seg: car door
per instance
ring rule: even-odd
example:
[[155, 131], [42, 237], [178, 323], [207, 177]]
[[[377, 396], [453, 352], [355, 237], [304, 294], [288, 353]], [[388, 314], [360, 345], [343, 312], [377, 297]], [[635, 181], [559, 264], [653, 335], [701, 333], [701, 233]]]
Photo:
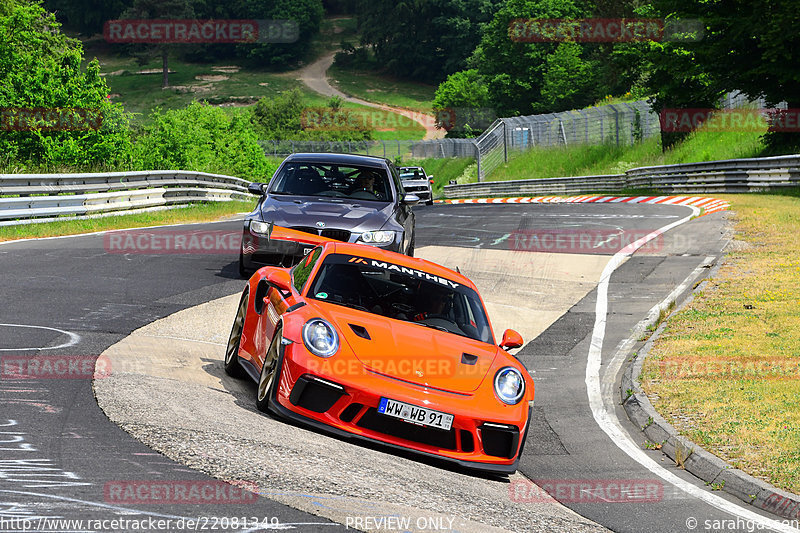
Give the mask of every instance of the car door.
[[403, 243], [400, 252], [407, 253], [409, 247], [413, 240], [415, 229], [415, 216], [412, 207], [401, 201], [406, 194], [397, 170], [393, 164], [389, 163], [390, 174], [394, 183], [397, 194], [395, 209], [395, 215], [397, 222], [404, 227]]

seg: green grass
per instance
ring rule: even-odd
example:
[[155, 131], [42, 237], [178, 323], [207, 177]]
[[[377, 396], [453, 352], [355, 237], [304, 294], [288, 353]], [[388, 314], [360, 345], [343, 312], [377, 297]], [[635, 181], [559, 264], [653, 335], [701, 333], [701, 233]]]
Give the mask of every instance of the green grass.
[[764, 132], [714, 132], [700, 129], [686, 140], [663, 154], [659, 137], [651, 138], [631, 146], [617, 146], [612, 144], [596, 145], [580, 145], [564, 147], [535, 148], [522, 152], [510, 153], [508, 163], [502, 164], [488, 176], [487, 181], [500, 181], [520, 179], [617, 174], [636, 167], [751, 157], [760, 156], [765, 148], [760, 138]]
[[[102, 57], [101, 64], [114, 101], [122, 103], [126, 110], [135, 114], [135, 122], [143, 124], [148, 122], [148, 116], [154, 108], [175, 109], [184, 107], [193, 101], [207, 101], [212, 104], [231, 106], [251, 105], [263, 97], [272, 97], [283, 91], [296, 88], [300, 90], [307, 107], [326, 107], [329, 98], [310, 90], [290, 73], [285, 74], [241, 68], [238, 72], [220, 72], [213, 69], [233, 65], [229, 63], [205, 64], [187, 63], [174, 58], [170, 59], [170, 70], [175, 70], [170, 75], [170, 88], [161, 88], [161, 72], [150, 74], [134, 74], [139, 71], [160, 68], [160, 62], [156, 61], [140, 68], [132, 58]], [[387, 139], [423, 139], [425, 131], [421, 125], [400, 115], [353, 103], [344, 103], [343, 107], [357, 111], [361, 115], [373, 118], [379, 126], [375, 129], [373, 137], [378, 140]], [[206, 81], [197, 77], [217, 76]], [[120, 71], [124, 73], [113, 75], [109, 74]]]
[[326, 53], [340, 50], [342, 41], [353, 43], [357, 43], [359, 39], [359, 35], [357, 31], [357, 22], [355, 17], [340, 16], [342, 17], [325, 18], [321, 23], [319, 34], [312, 40], [311, 47], [311, 56], [318, 57]]
[[235, 202], [215, 202], [192, 205], [188, 207], [167, 210], [80, 220], [67, 220], [51, 222], [0, 227], [0, 241], [79, 234], [107, 230], [133, 228], [173, 224], [214, 221], [240, 213], [245, 213], [252, 210], [256, 203], [250, 202], [233, 201]]
[[641, 382], [655, 406], [682, 434], [741, 469], [793, 493], [800, 492], [800, 389], [800, 310], [800, 246], [796, 236], [800, 230], [800, 191], [783, 195], [751, 194], [720, 196], [731, 202], [736, 221], [735, 236], [739, 244], [727, 257], [719, 272], [686, 308], [670, 319], [644, 364]]
[[345, 93], [369, 101], [431, 114], [433, 99], [437, 86], [396, 79], [389, 76], [368, 71], [340, 67], [334, 64], [328, 72], [332, 84]]

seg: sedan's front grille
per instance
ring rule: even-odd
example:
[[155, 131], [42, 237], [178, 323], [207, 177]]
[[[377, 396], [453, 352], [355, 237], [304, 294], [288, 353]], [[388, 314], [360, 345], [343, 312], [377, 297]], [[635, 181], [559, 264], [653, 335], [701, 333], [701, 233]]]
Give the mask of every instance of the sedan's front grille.
[[297, 226], [288, 228], [297, 231], [311, 234], [315, 235], [319, 235], [319, 233], [317, 229], [313, 227]]
[[319, 230], [313, 227], [299, 226], [291, 227], [289, 229], [314, 235], [322, 236], [328, 238], [344, 242], [348, 242], [352, 233], [348, 230], [334, 229], [327, 229]]
[[347, 230], [333, 229], [324, 229], [321, 233], [322, 236], [325, 237], [345, 242], [348, 242], [350, 238], [351, 232]]

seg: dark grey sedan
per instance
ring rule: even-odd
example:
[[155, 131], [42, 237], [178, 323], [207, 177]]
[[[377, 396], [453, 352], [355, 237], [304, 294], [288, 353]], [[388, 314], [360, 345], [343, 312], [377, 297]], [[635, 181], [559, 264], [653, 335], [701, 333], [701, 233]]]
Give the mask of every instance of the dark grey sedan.
[[269, 239], [272, 226], [280, 226], [345, 242], [362, 243], [413, 256], [415, 236], [415, 221], [412, 206], [419, 202], [419, 197], [405, 192], [397, 170], [391, 161], [379, 157], [345, 154], [319, 153], [292, 154], [285, 159], [268, 185], [253, 183], [250, 187], [251, 192], [262, 195], [255, 209], [245, 218], [239, 264], [240, 273], [244, 276], [264, 265], [291, 266], [305, 255], [309, 245], [291, 241]]

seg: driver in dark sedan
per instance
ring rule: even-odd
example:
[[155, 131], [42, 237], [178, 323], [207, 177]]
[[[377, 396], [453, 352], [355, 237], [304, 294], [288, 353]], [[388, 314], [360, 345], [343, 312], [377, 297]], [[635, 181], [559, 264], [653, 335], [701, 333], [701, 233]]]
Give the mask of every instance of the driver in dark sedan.
[[376, 183], [378, 179], [378, 175], [374, 172], [368, 171], [359, 174], [352, 189], [351, 188], [350, 194], [360, 191], [365, 191], [371, 193], [380, 199], [384, 197], [380, 189], [376, 189]]

